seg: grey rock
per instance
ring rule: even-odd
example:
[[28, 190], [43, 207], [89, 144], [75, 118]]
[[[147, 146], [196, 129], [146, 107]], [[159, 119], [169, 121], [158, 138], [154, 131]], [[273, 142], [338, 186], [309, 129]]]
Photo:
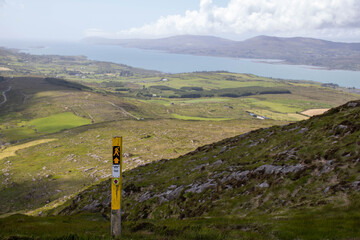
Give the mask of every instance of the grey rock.
[[281, 173], [285, 174], [290, 173], [292, 173], [300, 171], [304, 169], [304, 166], [300, 164], [298, 164], [294, 166], [286, 166], [282, 168], [284, 169], [281, 169]]
[[360, 188], [360, 181], [354, 181], [351, 185], [351, 187], [356, 189], [359, 190]]
[[233, 173], [226, 177], [221, 180], [222, 184], [223, 183], [230, 181], [234, 179], [238, 181], [246, 181], [248, 178], [249, 173], [250, 175], [250, 171], [246, 170], [246, 171], [233, 172]]
[[103, 160], [102, 159], [101, 157], [95, 154], [89, 153], [87, 155], [99, 161]]
[[262, 173], [266, 175], [275, 174], [275, 175], [280, 173], [285, 174], [292, 173], [300, 171], [304, 169], [304, 166], [300, 164], [296, 164], [298, 165], [288, 166], [281, 166], [267, 165], [263, 165], [254, 170], [254, 173], [258, 174]]
[[326, 187], [323, 192], [325, 195], [330, 189], [330, 187]]
[[130, 153], [123, 153], [123, 157], [126, 158], [131, 157], [134, 155]]
[[355, 102], [354, 102], [350, 102], [346, 105], [349, 107], [355, 107], [359, 104]]
[[333, 168], [332, 164], [333, 160], [328, 160], [323, 167], [319, 173], [321, 174], [319, 175], [330, 172]]
[[184, 186], [181, 186], [177, 188], [172, 191], [167, 193], [168, 198], [167, 196], [167, 198], [170, 200], [176, 199], [178, 196], [179, 198], [179, 196], [184, 188]]
[[111, 204], [111, 194], [109, 191], [107, 195], [106, 194], [107, 197], [103, 200], [101, 204], [104, 206], [110, 206]]
[[302, 128], [297, 132], [300, 134], [302, 134], [308, 131], [310, 129], [306, 128]]
[[219, 160], [213, 163], [212, 164], [212, 165], [216, 166], [219, 165], [220, 165], [224, 162], [221, 160]]
[[252, 142], [249, 146], [249, 147], [253, 147], [258, 145], [260, 143], [258, 142]]
[[140, 197], [138, 200], [139, 202], [143, 202], [151, 198], [152, 196], [150, 192], [148, 191], [146, 192], [141, 196]]
[[228, 146], [224, 146], [219, 152], [217, 155], [219, 155], [226, 151], [227, 147]]
[[95, 168], [88, 168], [90, 169], [86, 169], [82, 172], [87, 172], [93, 170]]
[[207, 189], [211, 188], [215, 189], [217, 187], [217, 183], [212, 181], [210, 178], [209, 181], [202, 184], [196, 184], [190, 185], [191, 188], [186, 190], [185, 192], [187, 193], [190, 192], [196, 193], [200, 193]]
[[161, 204], [165, 202], [166, 202], [170, 201], [163, 196], [161, 194], [159, 197], [158, 195], [159, 204]]
[[281, 166], [265, 165], [263, 165], [254, 170], [254, 173], [263, 173], [267, 175], [273, 174], [277, 174], [281, 172], [280, 171], [284, 168]]
[[282, 158], [284, 158], [288, 160], [292, 158], [298, 159], [298, 157], [296, 155], [296, 149], [294, 148], [290, 150], [283, 151], [277, 154], [277, 157]]
[[299, 129], [299, 126], [296, 126], [296, 127], [289, 129], [288, 132], [291, 132], [296, 130]]
[[82, 209], [85, 211], [95, 212], [97, 211], [99, 206], [102, 205], [97, 201], [99, 200], [94, 200], [91, 204], [87, 205]]
[[270, 149], [270, 152], [274, 151], [280, 148], [278, 147], [280, 146], [275, 146], [274, 148]]
[[268, 188], [269, 186], [269, 185], [266, 181], [262, 183], [258, 186], [261, 188]]
[[345, 125], [341, 125], [341, 124], [336, 127], [339, 129], [346, 129], [349, 127]]
[[184, 186], [181, 186], [175, 189], [171, 189], [167, 191], [164, 193], [159, 194], [154, 197], [159, 197], [159, 203], [162, 204], [163, 202], [167, 202], [177, 198], [181, 195], [180, 194], [184, 188]]
[[203, 168], [204, 168], [210, 164], [208, 163], [204, 164], [202, 164], [195, 167], [196, 168], [191, 169], [191, 171], [199, 170]]

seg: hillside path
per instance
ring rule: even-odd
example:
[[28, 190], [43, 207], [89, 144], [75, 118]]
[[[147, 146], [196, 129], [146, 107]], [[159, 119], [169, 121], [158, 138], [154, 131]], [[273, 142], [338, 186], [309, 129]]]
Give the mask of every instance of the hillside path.
[[108, 102], [108, 103], [115, 107], [120, 109], [124, 114], [134, 118], [137, 120], [139, 120], [141, 119], [128, 112], [123, 108], [109, 101]]
[[2, 94], [2, 95], [4, 98], [4, 99], [1, 103], [0, 101], [0, 105], [1, 105], [7, 102], [6, 92], [9, 92], [11, 90], [11, 86], [10, 85], [8, 89], [3, 91]]

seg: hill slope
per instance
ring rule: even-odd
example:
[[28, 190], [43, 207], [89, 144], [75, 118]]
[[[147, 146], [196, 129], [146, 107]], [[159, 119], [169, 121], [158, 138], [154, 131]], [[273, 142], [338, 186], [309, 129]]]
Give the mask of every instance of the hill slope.
[[[354, 101], [333, 109], [322, 115], [303, 121], [279, 127], [279, 126], [258, 130], [198, 148], [197, 150], [173, 160], [162, 160], [139, 167], [124, 173], [123, 198], [123, 218], [127, 221], [138, 221], [142, 219], [191, 219], [195, 217], [218, 219], [231, 217], [244, 219], [256, 216], [265, 216], [273, 218], [289, 218], [296, 213], [307, 213], [308, 219], [320, 219], [326, 215], [330, 219], [342, 219], [346, 222], [351, 219], [350, 224], [359, 223], [360, 157], [359, 153], [360, 147], [359, 137], [360, 133], [360, 101]], [[64, 205], [49, 212], [62, 215], [71, 215], [86, 212], [101, 212], [106, 216], [110, 211], [110, 181], [106, 181], [92, 187], [76, 196]], [[350, 226], [347, 237], [360, 237], [357, 224]], [[326, 231], [335, 231], [330, 226], [324, 226]]]
[[[47, 203], [64, 199], [96, 181], [109, 177], [109, 155], [108, 148], [111, 144], [109, 140], [115, 135], [122, 135], [126, 141], [124, 161], [127, 169], [161, 158], [172, 158], [193, 150], [199, 146], [262, 127], [284, 123], [276, 120], [254, 121], [250, 115], [244, 112], [242, 119], [222, 122], [210, 121], [184, 121], [176, 119], [171, 119], [171, 106], [164, 106], [150, 102], [143, 102], [133, 98], [124, 98], [114, 93], [100, 92], [96, 89], [88, 89], [85, 85], [54, 78], [28, 77], [5, 77], [0, 84], [0, 92], [6, 91], [6, 102], [0, 105], [0, 214], [8, 214], [20, 211], [28, 211], [46, 205]], [[354, 96], [339, 94], [353, 100]]]
[[208, 36], [201, 36], [186, 35], [160, 39], [131, 39], [123, 40], [95, 38], [86, 39], [84, 40], [92, 43], [113, 44], [117, 44], [127, 47], [159, 50], [174, 53], [181, 53], [199, 55], [261, 59], [279, 59], [291, 64], [311, 65], [335, 69], [360, 70], [360, 43], [348, 43], [334, 42], [317, 39], [297, 37], [291, 38], [286, 38], [263, 36], [256, 37], [242, 41], [233, 41], [225, 39]]

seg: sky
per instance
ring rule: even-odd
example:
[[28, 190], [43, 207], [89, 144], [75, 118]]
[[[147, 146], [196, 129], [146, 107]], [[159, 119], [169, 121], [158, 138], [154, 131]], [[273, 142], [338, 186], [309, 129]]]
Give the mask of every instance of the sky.
[[360, 42], [360, 0], [184, 0], [178, 1], [158, 0], [20, 0], [0, 0], [0, 39], [78, 41], [86, 37], [129, 38], [158, 38], [184, 34], [203, 35], [210, 35], [240, 40], [259, 35], [267, 35], [287, 37], [301, 36], [319, 38], [336, 41], [353, 42]]

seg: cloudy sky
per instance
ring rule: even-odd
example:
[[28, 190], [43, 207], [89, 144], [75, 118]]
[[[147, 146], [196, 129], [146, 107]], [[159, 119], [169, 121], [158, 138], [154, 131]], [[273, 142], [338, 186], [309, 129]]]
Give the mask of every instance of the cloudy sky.
[[158, 0], [37, 0], [0, 0], [0, 39], [67, 40], [78, 40], [90, 36], [98, 36], [114, 38], [153, 38], [184, 34], [213, 35], [239, 40], [258, 35], [271, 35], [291, 37], [296, 36], [314, 37], [332, 40], [360, 42], [360, 0], [184, 0], [178, 1]]

